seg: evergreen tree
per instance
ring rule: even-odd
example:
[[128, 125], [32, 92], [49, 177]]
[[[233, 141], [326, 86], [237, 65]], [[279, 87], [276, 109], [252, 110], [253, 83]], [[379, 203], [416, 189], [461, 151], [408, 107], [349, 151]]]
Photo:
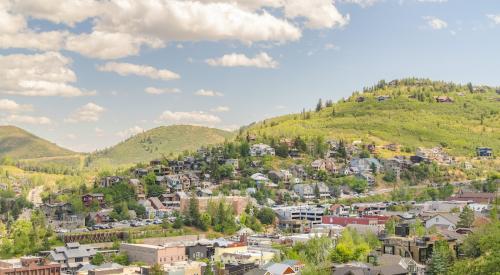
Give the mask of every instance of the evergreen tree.
[[432, 275], [436, 275], [447, 274], [448, 271], [451, 265], [453, 260], [451, 252], [449, 247], [447, 241], [442, 240], [435, 242], [433, 251], [428, 266], [428, 274]]
[[459, 216], [459, 220], [457, 224], [457, 227], [462, 228], [470, 228], [472, 225], [474, 221], [474, 213], [472, 209], [471, 209], [466, 205], [463, 209]]
[[200, 222], [200, 217], [198, 201], [195, 194], [193, 193], [190, 199], [188, 216], [186, 220], [189, 220], [189, 223], [197, 227], [200, 227], [201, 223]]
[[322, 110], [323, 106], [322, 99], [320, 98], [316, 106], [316, 112], [318, 112]]

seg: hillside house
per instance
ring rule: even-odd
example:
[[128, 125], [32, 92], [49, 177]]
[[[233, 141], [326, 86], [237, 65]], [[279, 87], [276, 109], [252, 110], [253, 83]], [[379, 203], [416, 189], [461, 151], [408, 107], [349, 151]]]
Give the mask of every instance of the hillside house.
[[359, 97], [357, 97], [355, 101], [359, 103], [363, 102], [367, 99], [365, 97], [361, 96]]
[[345, 205], [339, 204], [334, 204], [330, 206], [329, 210], [332, 216], [348, 216], [350, 211], [350, 207]]
[[451, 214], [447, 213], [440, 213], [427, 220], [425, 223], [425, 228], [429, 229], [435, 226], [439, 228], [443, 228], [448, 230], [452, 230], [456, 229], [457, 224], [459, 220], [459, 219], [458, 215]]
[[90, 207], [93, 203], [97, 203], [98, 205], [102, 207], [105, 203], [104, 198], [104, 194], [100, 193], [95, 193], [91, 194], [86, 194], [82, 196], [82, 201], [85, 207]]
[[364, 173], [371, 173], [372, 171], [372, 165], [375, 169], [376, 173], [380, 172], [381, 168], [381, 164], [380, 163], [377, 159], [373, 158], [353, 158], [350, 163], [351, 172], [352, 170], [354, 174], [359, 173], [359, 174]]
[[476, 153], [478, 157], [492, 157], [493, 155], [493, 149], [488, 147], [477, 147], [476, 149]]
[[324, 160], [322, 159], [316, 159], [318, 160], [314, 160], [311, 164], [312, 169], [316, 171], [325, 171], [326, 169], [326, 164]]
[[440, 96], [435, 97], [436, 102], [441, 103], [453, 103], [454, 101], [453, 99], [447, 96], [442, 95]]
[[[329, 188], [326, 184], [322, 182], [317, 182], [319, 183], [313, 183], [312, 186], [313, 190], [316, 190], [318, 191], [320, 198], [321, 199], [327, 198], [331, 197], [330, 189]], [[317, 191], [313, 191], [315, 192]]]
[[262, 156], [269, 155], [274, 156], [275, 154], [275, 149], [268, 145], [264, 144], [255, 144], [251, 146], [250, 151], [250, 156], [256, 157], [257, 156]]
[[260, 186], [266, 185], [270, 180], [264, 174], [260, 173], [255, 173], [250, 176], [251, 179], [254, 180], [257, 185]]
[[107, 176], [103, 178], [99, 181], [99, 186], [105, 188], [107, 188], [119, 183], [123, 181], [123, 178], [118, 176]]
[[295, 184], [293, 188], [294, 192], [301, 198], [307, 200], [316, 198], [315, 197], [315, 195], [313, 186], [306, 184]]
[[225, 162], [226, 165], [230, 165], [233, 166], [234, 170], [238, 170], [239, 168], [239, 160], [237, 159], [226, 159]]
[[387, 95], [380, 95], [382, 96], [377, 96], [377, 98], [376, 98], [378, 102], [381, 102], [389, 100], [391, 97]]

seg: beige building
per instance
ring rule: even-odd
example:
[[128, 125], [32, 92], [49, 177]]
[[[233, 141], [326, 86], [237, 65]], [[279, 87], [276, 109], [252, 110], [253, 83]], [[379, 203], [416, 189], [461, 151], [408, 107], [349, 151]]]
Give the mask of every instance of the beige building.
[[180, 274], [187, 275], [201, 275], [203, 274], [206, 267], [206, 263], [195, 261], [183, 261], [179, 262], [168, 264], [163, 265], [164, 274], [171, 275], [176, 275]]
[[226, 253], [233, 253], [244, 252], [248, 251], [248, 246], [244, 245], [238, 245], [240, 246], [221, 247], [216, 247], [214, 253], [213, 257], [214, 261], [221, 261], [221, 255], [225, 254]]
[[224, 264], [240, 265], [241, 264], [255, 264], [259, 266], [266, 264], [273, 260], [275, 254], [271, 252], [266, 251], [250, 250], [245, 251], [239, 251], [231, 253], [223, 253], [220, 257], [220, 261]]
[[[222, 201], [232, 207], [236, 215], [243, 213], [246, 207], [249, 202], [249, 198], [241, 196], [216, 196], [212, 197], [197, 197], [200, 212], [206, 212], [210, 202], [218, 204]], [[180, 199], [180, 210], [182, 213], [189, 208], [190, 201], [190, 197], [186, 196], [182, 196]]]
[[163, 246], [143, 244], [130, 244], [122, 243], [120, 246], [120, 251], [127, 254], [130, 262], [143, 262], [149, 264], [149, 265], [160, 264], [160, 265], [173, 263], [187, 260], [187, 256], [185, 251], [185, 247], [181, 245], [167, 245]]

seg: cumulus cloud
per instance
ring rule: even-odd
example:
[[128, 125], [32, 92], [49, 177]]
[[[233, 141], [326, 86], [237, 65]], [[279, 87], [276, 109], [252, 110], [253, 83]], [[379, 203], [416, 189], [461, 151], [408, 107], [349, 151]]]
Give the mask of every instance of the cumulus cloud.
[[4, 123], [23, 124], [45, 125], [53, 124], [52, 123], [51, 119], [48, 118], [43, 116], [32, 116], [20, 115], [12, 114], [1, 119]]
[[276, 17], [266, 11], [254, 12], [242, 8], [236, 3], [230, 3], [216, 2], [204, 3], [196, 1], [144, 1], [126, 0], [124, 1], [111, 1], [107, 3], [102, 15], [97, 18], [95, 28], [97, 30], [115, 32], [126, 32], [139, 36], [153, 37], [168, 41], [237, 40], [247, 43], [262, 41], [276, 41], [281, 42], [298, 40], [301, 36], [301, 30], [287, 21]]
[[76, 81], [76, 74], [70, 69], [71, 59], [55, 52], [47, 52], [42, 54], [25, 55], [25, 54], [0, 55], [0, 92], [13, 95], [32, 96], [60, 96], [71, 97], [93, 94], [96, 92], [85, 92], [70, 84]]
[[31, 111], [33, 110], [33, 106], [31, 105], [25, 105], [19, 104], [16, 102], [12, 100], [6, 99], [0, 99], [0, 111], [4, 111], [12, 113], [16, 113], [20, 112]]
[[246, 67], [269, 68], [274, 68], [278, 67], [279, 63], [266, 53], [262, 52], [251, 58], [243, 54], [231, 53], [233, 54], [227, 54], [219, 58], [205, 60], [205, 62], [211, 66], [236, 67]]
[[429, 27], [435, 30], [439, 30], [447, 28], [448, 25], [447, 22], [441, 19], [431, 16], [424, 16], [423, 19], [426, 20], [427, 23]]
[[161, 114], [159, 121], [166, 122], [172, 124], [183, 124], [204, 125], [213, 125], [218, 123], [222, 120], [217, 116], [200, 111], [182, 112], [178, 112], [166, 111]]
[[487, 17], [492, 20], [493, 23], [496, 24], [500, 24], [500, 14], [488, 14]]
[[90, 102], [74, 111], [69, 117], [65, 119], [65, 122], [73, 123], [80, 122], [94, 122], [99, 120], [101, 115], [105, 110], [106, 109], [94, 103]]
[[230, 108], [226, 106], [219, 106], [217, 107], [212, 109], [209, 111], [216, 112], [226, 112], [230, 111]]
[[181, 93], [181, 90], [177, 88], [161, 88], [151, 87], [147, 87], [145, 90], [146, 93], [151, 94], [157, 95], [164, 94], [168, 94]]
[[219, 97], [223, 96], [223, 94], [219, 92], [213, 90], [209, 90], [201, 89], [197, 91], [196, 90], [195, 95], [199, 96], [212, 97], [218, 96]]
[[127, 33], [114, 33], [95, 31], [89, 34], [70, 35], [66, 41], [65, 48], [71, 51], [77, 52], [87, 57], [103, 59], [117, 59], [132, 55], [138, 55], [143, 44], [147, 45], [153, 48], [158, 48], [164, 46], [162, 41], [155, 39], [148, 39], [140, 37], [137, 37]]
[[127, 138], [138, 134], [144, 132], [144, 129], [138, 126], [135, 126], [128, 129], [121, 131], [117, 132], [117, 136], [121, 137], [122, 138]]
[[343, 16], [333, 4], [331, 0], [285, 0], [284, 10], [285, 16], [289, 18], [294, 18], [301, 17], [306, 18], [306, 26], [309, 28], [316, 29], [327, 28], [342, 27], [348, 24], [350, 19], [349, 15]]
[[163, 69], [157, 69], [153, 67], [145, 65], [139, 65], [128, 63], [109, 62], [103, 65], [97, 67], [99, 71], [110, 72], [114, 72], [122, 76], [132, 75], [136, 75], [150, 78], [154, 79], [169, 80], [179, 79], [180, 77], [179, 75], [169, 70]]
[[360, 6], [364, 8], [369, 7], [377, 3], [378, 2], [380, 2], [380, 0], [341, 0], [340, 3], [342, 3], [355, 4]]
[[[247, 45], [257, 42], [272, 42], [283, 43], [300, 40], [303, 28], [319, 29], [342, 27], [349, 23], [349, 14], [342, 15], [331, 0], [212, 0], [186, 1], [178, 0], [156, 1], [116, 0], [103, 1], [95, 0], [76, 0], [72, 1], [56, 0], [39, 1], [35, 0], [11, 0], [0, 3], [0, 48], [25, 48], [56, 51], [60, 49], [70, 50], [91, 58], [108, 59], [115, 59], [138, 54], [144, 45], [153, 48], [165, 47], [166, 43], [188, 41], [239, 41]], [[74, 34], [71, 28], [64, 31], [36, 32], [28, 27], [26, 18], [42, 20], [73, 27], [78, 23], [88, 20], [92, 29], [87, 33]], [[375, 0], [348, 0], [369, 2]]]
[[54, 31], [44, 32], [35, 32], [28, 30], [30, 31], [24, 31], [17, 33], [10, 33], [4, 34], [0, 33], [0, 48], [6, 49], [11, 48], [18, 48], [35, 50], [46, 51], [58, 51], [63, 43], [66, 36], [67, 36], [67, 32]]
[[12, 3], [12, 10], [14, 11], [36, 19], [42, 19], [50, 21], [54, 23], [63, 23], [70, 26], [74, 26], [75, 23], [81, 22], [91, 17], [97, 16], [100, 9], [100, 5], [99, 1], [93, 0], [73, 0], [69, 1], [61, 0], [46, 0], [42, 1], [34, 0], [14, 0]]

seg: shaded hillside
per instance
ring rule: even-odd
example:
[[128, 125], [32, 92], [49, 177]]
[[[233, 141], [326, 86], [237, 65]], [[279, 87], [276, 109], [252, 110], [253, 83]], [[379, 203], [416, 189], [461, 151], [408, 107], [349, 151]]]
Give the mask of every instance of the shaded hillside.
[[[319, 111], [314, 110], [274, 118], [250, 125], [243, 134], [250, 133], [261, 137], [294, 137], [298, 136], [309, 137], [321, 136], [328, 138], [345, 139], [349, 141], [361, 140], [379, 145], [390, 143], [400, 144], [412, 151], [419, 146], [444, 146], [451, 154], [474, 156], [476, 146], [492, 147], [496, 153], [500, 152], [500, 96], [495, 88], [480, 86], [465, 85], [418, 79], [405, 79], [388, 84], [382, 81], [373, 87], [367, 88], [362, 92], [356, 92], [350, 97], [335, 103], [330, 102]], [[449, 97], [453, 102], [439, 103], [436, 99], [439, 95], [445, 100]], [[388, 96], [387, 100], [379, 101], [377, 96]]]
[[112, 147], [90, 155], [86, 165], [93, 167], [111, 165], [111, 166], [120, 165], [125, 165], [143, 162], [148, 162], [153, 159], [172, 154], [180, 153], [186, 150], [195, 150], [202, 146], [220, 143], [233, 137], [233, 133], [219, 129], [196, 126], [179, 125], [167, 126], [158, 127], [132, 137]]
[[70, 155], [74, 155], [75, 153], [67, 149], [62, 148], [55, 144], [32, 134], [24, 130], [14, 126], [0, 126], [0, 158], [9, 157], [15, 159], [30, 159], [44, 157], [49, 157]]

